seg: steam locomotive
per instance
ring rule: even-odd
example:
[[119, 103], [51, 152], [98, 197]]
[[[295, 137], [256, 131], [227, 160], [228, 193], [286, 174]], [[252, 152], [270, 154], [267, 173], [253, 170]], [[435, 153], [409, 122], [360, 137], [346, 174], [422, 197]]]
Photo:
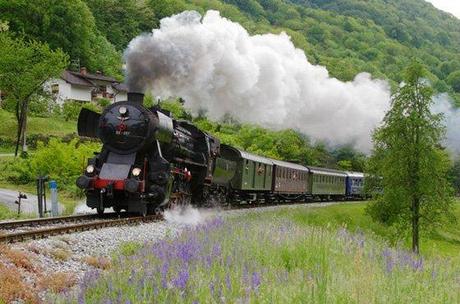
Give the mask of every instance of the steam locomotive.
[[147, 108], [143, 106], [143, 93], [128, 93], [128, 100], [109, 105], [101, 114], [83, 108], [78, 119], [78, 134], [81, 136], [100, 139], [103, 145], [102, 150], [89, 160], [85, 171], [76, 181], [78, 187], [85, 190], [88, 208], [96, 208], [98, 214], [102, 214], [106, 208], [112, 207], [117, 213], [123, 210], [147, 215], [175, 205], [209, 205], [247, 202], [284, 202], [297, 200], [361, 198], [364, 176], [360, 173], [310, 167], [261, 157], [220, 143], [218, 139], [186, 121], [172, 119], [169, 113], [157, 107]]

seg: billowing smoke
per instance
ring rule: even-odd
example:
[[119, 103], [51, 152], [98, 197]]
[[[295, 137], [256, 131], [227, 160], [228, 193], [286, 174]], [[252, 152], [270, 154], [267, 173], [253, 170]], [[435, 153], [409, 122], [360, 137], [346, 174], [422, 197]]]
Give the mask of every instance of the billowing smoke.
[[444, 117], [444, 124], [446, 127], [446, 133], [445, 144], [452, 154], [456, 155], [460, 154], [460, 110], [453, 107], [450, 99], [447, 94], [439, 94], [434, 97], [434, 103], [432, 107], [432, 111], [436, 113], [443, 113]]
[[227, 114], [244, 122], [251, 122], [273, 128], [293, 128], [316, 139], [325, 140], [335, 145], [354, 143], [357, 149], [368, 152], [371, 146], [370, 134], [382, 119], [389, 106], [390, 94], [389, 86], [385, 81], [372, 79], [370, 74], [360, 73], [352, 82], [343, 82], [329, 76], [326, 68], [309, 63], [303, 51], [295, 47], [287, 34], [268, 34], [252, 36], [240, 25], [220, 16], [218, 11], [208, 11], [203, 18], [196, 12], [189, 11], [161, 20], [160, 28], [136, 38], [130, 43], [125, 55], [128, 85], [132, 91], [152, 90], [157, 97], [183, 97], [186, 107], [196, 114], [201, 110], [206, 110], [209, 118], [218, 119]]

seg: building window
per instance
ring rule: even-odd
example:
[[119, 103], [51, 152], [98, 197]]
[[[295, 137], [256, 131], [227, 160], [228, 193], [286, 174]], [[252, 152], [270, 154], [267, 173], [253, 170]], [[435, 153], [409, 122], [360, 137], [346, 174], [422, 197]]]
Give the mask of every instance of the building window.
[[51, 86], [51, 90], [52, 94], [58, 94], [59, 92], [59, 84], [52, 84]]

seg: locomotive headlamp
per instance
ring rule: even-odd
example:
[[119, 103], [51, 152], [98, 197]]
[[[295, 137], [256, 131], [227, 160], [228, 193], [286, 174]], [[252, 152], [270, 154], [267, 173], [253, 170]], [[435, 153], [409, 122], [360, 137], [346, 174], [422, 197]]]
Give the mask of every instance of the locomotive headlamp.
[[140, 175], [141, 171], [141, 169], [139, 168], [134, 168], [132, 171], [132, 175], [136, 177]]
[[118, 110], [121, 115], [125, 115], [127, 112], [128, 111], [126, 107], [122, 106], [118, 109]]
[[86, 171], [88, 174], [92, 174], [93, 173], [95, 168], [94, 167], [93, 165], [89, 165], [86, 167]]

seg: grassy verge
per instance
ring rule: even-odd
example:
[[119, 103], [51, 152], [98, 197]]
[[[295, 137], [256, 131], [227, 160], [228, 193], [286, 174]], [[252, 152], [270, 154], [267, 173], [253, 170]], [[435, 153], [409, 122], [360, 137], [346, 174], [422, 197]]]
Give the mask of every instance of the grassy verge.
[[[72, 133], [76, 133], [77, 129], [77, 125], [75, 121], [65, 121], [64, 119], [57, 117], [48, 118], [36, 117], [28, 117], [27, 134], [31, 135], [34, 134], [45, 134], [49, 136], [51, 135], [61, 137]], [[17, 123], [13, 113], [0, 109], [0, 119], [2, 122], [0, 125], [0, 137], [6, 137], [11, 139], [15, 139], [17, 130]]]
[[[58, 202], [63, 205], [64, 209], [62, 215], [72, 215], [77, 205], [80, 200], [72, 193], [62, 190], [58, 189]], [[0, 188], [8, 189], [12, 190], [21, 191], [21, 192], [36, 195], [37, 192], [35, 184], [28, 184], [16, 185], [0, 180]], [[48, 208], [50, 208], [51, 204], [50, 197], [52, 196], [48, 188], [46, 191]]]
[[[342, 204], [316, 208], [301, 208], [295, 212], [289, 209], [285, 209], [276, 213], [290, 219], [299, 224], [305, 226], [316, 226], [336, 228], [345, 227], [349, 230], [355, 232], [363, 232], [367, 234], [380, 236], [393, 243], [397, 241], [402, 241], [401, 245], [409, 248], [410, 242], [409, 235], [405, 236], [400, 233], [373, 221], [365, 212], [366, 203], [356, 203], [352, 204]], [[424, 254], [432, 256], [439, 255], [458, 257], [458, 252], [460, 252], [460, 201], [454, 206], [455, 214], [459, 221], [448, 224], [433, 233], [429, 233], [421, 232], [421, 249]]]
[[352, 233], [347, 230], [304, 225], [281, 213], [262, 212], [223, 220], [218, 218], [206, 224], [184, 232], [178, 237], [172, 237], [153, 244], [145, 244], [138, 250], [123, 250], [121, 255], [113, 261], [113, 269], [103, 274], [88, 273], [79, 289], [79, 294], [72, 299], [62, 298], [56, 302], [101, 303], [111, 302], [124, 303], [428, 303], [455, 303], [460, 301], [459, 265], [449, 260], [417, 257], [402, 249], [389, 247], [387, 242], [377, 236], [369, 237], [362, 233]]
[[25, 214], [18, 215], [17, 212], [11, 210], [2, 204], [0, 204], [0, 220], [15, 219], [22, 219], [31, 218], [32, 216], [33, 215]]

